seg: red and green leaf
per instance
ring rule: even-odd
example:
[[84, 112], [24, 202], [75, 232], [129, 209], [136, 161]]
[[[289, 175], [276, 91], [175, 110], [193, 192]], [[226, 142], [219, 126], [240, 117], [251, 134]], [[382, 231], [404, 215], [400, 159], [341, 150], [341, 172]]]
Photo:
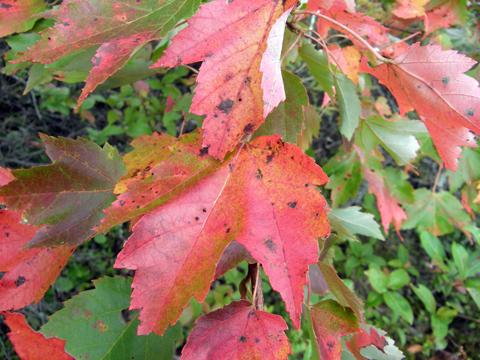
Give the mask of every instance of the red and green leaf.
[[19, 33], [27, 31], [31, 29], [38, 18], [32, 16], [44, 10], [45, 8], [45, 4], [44, 0], [25, 0], [21, 1], [15, 0], [0, 0], [0, 37], [6, 36], [15, 33]]
[[344, 308], [339, 304], [333, 300], [324, 300], [310, 307], [309, 311], [311, 317], [312, 325], [315, 335], [315, 341], [320, 360], [333, 360], [340, 359], [343, 348], [341, 338], [350, 334], [358, 331], [358, 320], [352, 310], [348, 308]]
[[54, 163], [52, 165], [35, 167], [27, 170], [12, 171], [15, 180], [0, 188], [0, 200], [9, 209], [24, 213], [24, 224], [37, 226], [46, 225], [39, 229], [34, 238], [28, 242], [27, 247], [35, 247], [61, 245], [75, 246], [80, 244], [96, 233], [93, 229], [104, 216], [103, 210], [115, 199], [113, 192], [114, 187], [124, 172], [124, 167], [122, 159], [114, 148], [107, 144], [102, 148], [91, 142], [81, 138], [74, 140], [63, 138], [55, 138], [41, 135], [47, 154]]

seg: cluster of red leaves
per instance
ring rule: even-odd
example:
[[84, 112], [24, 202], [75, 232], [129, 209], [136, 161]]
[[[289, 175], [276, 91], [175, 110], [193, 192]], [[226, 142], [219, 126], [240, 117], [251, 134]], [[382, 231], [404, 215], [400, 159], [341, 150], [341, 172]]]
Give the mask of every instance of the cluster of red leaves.
[[[281, 66], [285, 24], [297, 1], [248, 0], [214, 1], [199, 6], [200, 1], [158, 0], [138, 0], [136, 6], [106, 1], [96, 6], [87, 1], [67, 0], [49, 15], [60, 20], [53, 28], [43, 31], [41, 40], [16, 60], [49, 63], [97, 45], [93, 66], [78, 104], [97, 86], [125, 64], [140, 44], [164, 37], [180, 19], [189, 18], [188, 25], [173, 38], [173, 42], [152, 68], [169, 67], [202, 61], [190, 112], [204, 117], [203, 130], [176, 138], [166, 135], [143, 136], [131, 142], [134, 150], [123, 158], [108, 144], [102, 149], [87, 140], [42, 137], [53, 165], [12, 172], [0, 170], [0, 201], [8, 207], [0, 212], [0, 270], [7, 272], [0, 282], [0, 310], [18, 309], [41, 298], [78, 245], [98, 233], [129, 220], [134, 223], [133, 232], [116, 260], [115, 267], [136, 270], [130, 309], [141, 309], [138, 334], [163, 333], [169, 324], [174, 325], [192, 296], [203, 302], [213, 280], [245, 258], [260, 263], [275, 290], [280, 293], [295, 327], [299, 329], [308, 267], [318, 262], [318, 239], [330, 234], [325, 201], [316, 188], [328, 182], [328, 176], [297, 146], [283, 142], [279, 135], [262, 136], [250, 142], [251, 136], [286, 96]], [[373, 68], [359, 55], [375, 46], [391, 46], [384, 27], [371, 18], [356, 12], [354, 1], [310, 1], [306, 11], [322, 14], [316, 30], [324, 36], [331, 27], [345, 34], [356, 46], [356, 50], [330, 49], [329, 56], [356, 82], [360, 71], [373, 75], [393, 93], [403, 115], [414, 109], [426, 126], [446, 167], [456, 171], [462, 146], [474, 146], [472, 131], [480, 134], [480, 92], [477, 82], [463, 73], [473, 65], [473, 61], [453, 51], [443, 51], [437, 46], [411, 46], [396, 58]], [[262, 311], [243, 299], [199, 319], [182, 354], [184, 358], [199, 359], [235, 352], [237, 358], [286, 358], [291, 349], [283, 332], [287, 327], [282, 318]], [[333, 268], [321, 262], [318, 266], [339, 303], [322, 302], [309, 308], [318, 351], [324, 359], [339, 359], [342, 336], [355, 333], [346, 346], [360, 360], [360, 349], [371, 344], [382, 350], [386, 341], [372, 329], [369, 335], [357, 325], [362, 322], [361, 301], [341, 283]], [[384, 183], [384, 178], [366, 165], [365, 155], [359, 150], [365, 178], [377, 199], [385, 231], [392, 221], [397, 230], [407, 217]], [[403, 1], [394, 14], [400, 19], [413, 19], [428, 13], [433, 18], [446, 8], [424, 9], [422, 4]], [[1, 17], [17, 11], [21, 20], [35, 0], [14, 5], [2, 0]], [[332, 82], [340, 93], [348, 79], [339, 75]], [[8, 25], [5, 34], [23, 29]], [[343, 103], [346, 110], [353, 104]]]

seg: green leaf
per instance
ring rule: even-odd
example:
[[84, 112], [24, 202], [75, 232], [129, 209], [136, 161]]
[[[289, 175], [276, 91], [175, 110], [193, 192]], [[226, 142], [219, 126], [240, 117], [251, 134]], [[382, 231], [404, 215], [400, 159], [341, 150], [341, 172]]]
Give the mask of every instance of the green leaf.
[[453, 319], [457, 314], [457, 310], [444, 306], [445, 307], [440, 307], [437, 311], [436, 316], [437, 318], [443, 321], [448, 321], [446, 320]]
[[459, 244], [455, 242], [453, 242], [451, 246], [451, 249], [454, 262], [459, 272], [461, 279], [465, 279], [467, 275], [467, 268], [469, 263], [468, 258], [469, 260], [469, 255], [467, 251], [464, 247]]
[[140, 336], [136, 334], [139, 323], [138, 314], [127, 324], [122, 318], [122, 311], [128, 308], [130, 303], [131, 287], [132, 280], [117, 276], [112, 278], [107, 277], [94, 281], [95, 289], [82, 292], [65, 303], [65, 308], [52, 315], [49, 320], [40, 330], [47, 338], [55, 337], [66, 341], [64, 350], [76, 358], [95, 360], [106, 359], [117, 360], [144, 359], [171, 360], [173, 356], [174, 344], [175, 340], [182, 339], [181, 328], [177, 326], [168, 328], [162, 337], [152, 333], [147, 336]]
[[426, 189], [422, 188], [414, 191], [415, 202], [411, 205], [405, 207], [407, 219], [403, 224], [402, 229], [411, 229], [416, 228], [418, 232], [425, 231], [430, 232], [437, 236], [440, 236], [454, 231], [454, 225], [461, 230], [471, 222], [469, 215], [464, 210], [464, 208], [460, 201], [451, 194], [447, 192], [434, 193]]
[[408, 176], [403, 169], [396, 168], [389, 166], [384, 169], [386, 178], [385, 185], [390, 191], [393, 197], [401, 204], [410, 204], [414, 202], [414, 190], [412, 186], [408, 180]]
[[353, 151], [347, 156], [342, 150], [331, 158], [323, 168], [326, 174], [328, 174], [330, 181], [326, 184], [326, 188], [331, 190], [332, 207], [335, 208], [343, 204], [351, 198], [356, 197], [357, 191], [363, 179], [361, 163], [357, 157], [357, 153]]
[[398, 165], [406, 165], [410, 163], [410, 160], [417, 156], [416, 151], [421, 147], [413, 134], [420, 133], [426, 133], [427, 129], [423, 123], [419, 121], [402, 121], [396, 122], [384, 120], [380, 115], [376, 116], [369, 116], [362, 120], [360, 125], [362, 141], [367, 150], [372, 150], [375, 146], [380, 145], [392, 156]]
[[330, 98], [334, 98], [334, 94], [333, 89], [334, 84], [333, 77], [328, 68], [328, 59], [327, 55], [323, 52], [316, 50], [313, 45], [309, 44], [303, 44], [299, 49], [299, 54], [304, 61], [315, 79], [323, 88]]
[[397, 290], [410, 283], [410, 278], [406, 270], [402, 269], [397, 269], [390, 273], [386, 280], [386, 284], [385, 282], [386, 287], [392, 290]]
[[337, 74], [334, 79], [334, 84], [335, 86], [337, 99], [339, 104], [340, 116], [340, 120], [341, 124], [340, 129], [341, 134], [345, 136], [348, 140], [352, 139], [353, 134], [358, 126], [359, 122], [359, 117], [362, 113], [361, 104], [357, 94], [355, 84], [345, 75], [341, 74]]
[[385, 240], [380, 230], [378, 223], [374, 220], [374, 216], [370, 214], [360, 212], [361, 208], [356, 206], [340, 209], [334, 209], [327, 214], [332, 227], [335, 229], [333, 225], [337, 222], [348, 232], [346, 233], [340, 233], [339, 235], [354, 239], [352, 234], [359, 234], [376, 238], [381, 240]]
[[152, 61], [138, 58], [132, 60], [130, 65], [128, 64], [126, 65], [111, 76], [104, 82], [100, 84], [96, 87], [95, 92], [98, 92], [118, 87], [138, 81], [157, 74], [155, 70], [150, 70], [149, 68], [153, 63]]
[[24, 96], [33, 89], [33, 87], [37, 86], [44, 83], [49, 82], [53, 79], [48, 69], [45, 68], [43, 64], [35, 63], [31, 68], [29, 72], [26, 87], [23, 93]]
[[395, 292], [389, 291], [383, 294], [384, 300], [389, 308], [394, 312], [401, 316], [403, 318], [411, 325], [413, 324], [413, 312], [411, 307], [407, 300], [401, 295]]
[[284, 142], [297, 143], [297, 136], [301, 133], [304, 120], [303, 106], [308, 106], [308, 98], [306, 90], [302, 84], [300, 78], [286, 71], [282, 71], [282, 75], [283, 79], [286, 97], [285, 101], [280, 103], [267, 117], [262, 125], [254, 132], [254, 138], [264, 135], [281, 135]]
[[28, 34], [21, 34], [17, 36], [11, 37], [5, 40], [11, 49], [5, 55], [5, 67], [2, 68], [2, 74], [14, 75], [17, 71], [28, 68], [32, 63], [31, 61], [28, 61], [17, 64], [10, 63], [11, 60], [17, 59], [17, 53], [27, 51], [28, 47], [32, 46], [42, 37], [37, 33], [32, 33]]
[[374, 290], [382, 294], [387, 292], [387, 277], [384, 272], [375, 268], [372, 268], [365, 272]]
[[447, 170], [447, 175], [449, 179], [450, 191], [452, 193], [456, 192], [464, 183], [471, 185], [480, 178], [480, 152], [479, 148], [475, 148], [465, 147], [462, 151], [462, 157], [459, 161], [459, 166], [456, 172], [450, 171], [452, 170]]
[[409, 255], [407, 249], [401, 243], [398, 248], [397, 253], [398, 260], [400, 260], [402, 265], [403, 266], [404, 266], [408, 263], [409, 257]]
[[477, 279], [471, 279], [466, 282], [465, 285], [467, 291], [470, 295], [476, 304], [479, 309], [480, 309], [480, 281]]
[[440, 260], [444, 261], [446, 256], [445, 251], [442, 244], [438, 238], [430, 233], [425, 231], [420, 233], [420, 238], [421, 246], [431, 258], [437, 257]]
[[381, 305], [383, 302], [383, 295], [375, 291], [371, 291], [368, 296], [366, 301], [366, 305], [369, 307], [375, 307]]
[[423, 303], [425, 307], [431, 314], [435, 314], [436, 308], [436, 302], [434, 297], [431, 291], [425, 286], [421, 284], [418, 285], [418, 288], [411, 284], [411, 287], [417, 296]]

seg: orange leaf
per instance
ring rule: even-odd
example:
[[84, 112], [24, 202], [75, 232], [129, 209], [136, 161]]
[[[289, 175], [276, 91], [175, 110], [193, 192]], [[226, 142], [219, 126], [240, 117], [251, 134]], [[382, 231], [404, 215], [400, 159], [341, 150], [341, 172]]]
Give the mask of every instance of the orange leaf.
[[16, 313], [3, 312], [1, 313], [5, 318], [5, 322], [11, 331], [8, 335], [9, 340], [13, 343], [15, 351], [22, 360], [54, 359], [57, 360], [74, 360], [74, 358], [67, 354], [64, 349], [66, 341], [55, 338], [47, 339], [43, 335], [32, 330], [25, 321], [25, 315]]
[[168, 147], [174, 155], [153, 168], [151, 178], [130, 184], [130, 191], [123, 193], [107, 212], [106, 222], [110, 224], [146, 213], [134, 226], [132, 234], [116, 261], [115, 267], [136, 270], [131, 309], [141, 308], [139, 334], [162, 333], [168, 324], [174, 324], [192, 295], [200, 302], [204, 299], [214, 275], [215, 267], [228, 244], [235, 240], [246, 247], [256, 261], [261, 263], [275, 290], [279, 291], [296, 327], [300, 325], [301, 306], [308, 265], [316, 262], [318, 249], [317, 238], [329, 234], [329, 228], [324, 207], [327, 203], [314, 187], [325, 183], [328, 179], [321, 169], [296, 146], [282, 142], [279, 136], [260, 137], [230, 153], [222, 163], [207, 155], [201, 145], [201, 134], [191, 133], [173, 141]]
[[368, 66], [365, 58], [362, 58], [361, 71], [374, 75], [384, 85], [392, 92], [400, 108], [402, 117], [411, 110], [415, 110], [428, 129], [439, 154], [445, 163], [446, 168], [455, 171], [458, 167], [458, 160], [461, 156], [461, 146], [477, 147], [473, 135], [468, 129], [480, 135], [480, 90], [477, 81], [463, 73], [468, 70], [474, 65], [475, 61], [460, 54], [455, 51], [444, 51], [438, 46], [429, 46], [421, 47], [417, 42], [400, 56], [391, 62], [372, 68]]
[[267, 40], [271, 28], [284, 12], [281, 1], [261, 0], [256, 1], [244, 0], [229, 1], [217, 0], [202, 5], [196, 15], [188, 21], [189, 26], [176, 35], [171, 46], [165, 51], [164, 56], [157, 61], [152, 68], [169, 67], [196, 62], [203, 61], [197, 80], [197, 85], [191, 108], [192, 113], [206, 117], [203, 123], [204, 135], [203, 146], [208, 148], [208, 154], [222, 160], [227, 152], [231, 151], [245, 134], [250, 134], [264, 122], [264, 109], [263, 92], [261, 86], [263, 76], [260, 67], [263, 55], [267, 47]]

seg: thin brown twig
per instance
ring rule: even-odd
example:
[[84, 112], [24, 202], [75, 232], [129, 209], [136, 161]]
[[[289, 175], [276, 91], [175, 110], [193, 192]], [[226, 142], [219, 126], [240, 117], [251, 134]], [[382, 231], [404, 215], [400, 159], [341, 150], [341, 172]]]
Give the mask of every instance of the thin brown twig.
[[199, 71], [192, 67], [188, 65], [182, 64], [179, 65], [182, 66], [188, 69], [196, 74], [200, 73], [199, 72]]
[[291, 50], [292, 50], [299, 40], [301, 38], [302, 34], [300, 31], [295, 41], [294, 42], [285, 53], [282, 57], [280, 61], [280, 66], [281, 66], [285, 58]]
[[183, 134], [183, 132], [185, 124], [185, 119], [186, 121], [185, 115], [181, 126], [180, 132], [178, 137], [181, 137]]
[[349, 34], [362, 44], [366, 48], [370, 51], [375, 58], [385, 63], [391, 63], [391, 60], [388, 59], [379, 54], [369, 43], [358, 34], [349, 28], [333, 19], [327, 16], [318, 13], [313, 11], [301, 10], [296, 10], [291, 14], [306, 14], [316, 16], [329, 22], [337, 26]]
[[436, 178], [433, 185], [432, 189], [432, 193], [435, 193], [436, 191], [437, 184], [442, 170], [443, 168], [443, 163], [439, 163], [439, 168], [437, 173]]
[[480, 324], [480, 320], [473, 318], [470, 317], [462, 314], [458, 314], [457, 312], [457, 316], [464, 319]]

